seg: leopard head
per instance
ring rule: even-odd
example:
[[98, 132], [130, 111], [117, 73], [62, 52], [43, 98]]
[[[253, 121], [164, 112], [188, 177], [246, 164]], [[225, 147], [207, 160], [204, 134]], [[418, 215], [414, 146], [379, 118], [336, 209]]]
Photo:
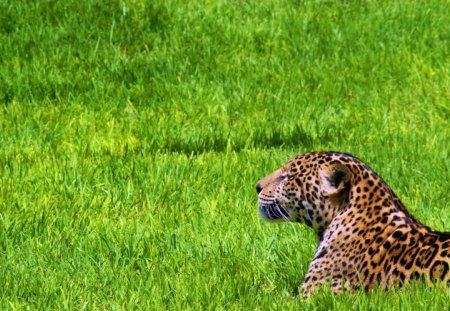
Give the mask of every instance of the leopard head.
[[295, 157], [271, 174], [258, 181], [255, 188], [258, 194], [259, 214], [265, 221], [276, 222], [287, 221], [304, 223], [318, 231], [323, 231], [337, 212], [345, 206], [348, 199], [351, 184], [352, 172], [345, 162], [339, 159], [346, 154], [330, 153], [307, 153]]

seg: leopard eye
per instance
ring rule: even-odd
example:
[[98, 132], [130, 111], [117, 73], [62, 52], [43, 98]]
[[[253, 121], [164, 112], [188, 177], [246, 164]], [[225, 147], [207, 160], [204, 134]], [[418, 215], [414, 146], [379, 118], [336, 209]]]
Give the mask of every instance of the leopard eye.
[[294, 175], [289, 172], [284, 172], [286, 173], [281, 174], [280, 179], [283, 180], [290, 180], [294, 179]]
[[289, 178], [289, 174], [286, 172], [281, 174], [280, 174], [277, 179], [278, 182], [280, 182], [288, 179]]

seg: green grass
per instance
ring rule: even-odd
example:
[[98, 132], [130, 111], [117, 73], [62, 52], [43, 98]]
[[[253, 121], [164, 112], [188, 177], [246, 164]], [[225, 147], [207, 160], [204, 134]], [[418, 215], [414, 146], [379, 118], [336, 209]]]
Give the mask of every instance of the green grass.
[[305, 226], [289, 224], [271, 225], [258, 219], [255, 186], [256, 181], [298, 153], [315, 150], [348, 151], [360, 157], [386, 180], [418, 219], [436, 229], [450, 231], [449, 183], [450, 103], [450, 7], [447, 1], [148, 1], [0, 1], [0, 309], [183, 309], [449, 310], [449, 292], [421, 286], [394, 291], [334, 295], [325, 290], [312, 299], [295, 298], [315, 249], [316, 238]]

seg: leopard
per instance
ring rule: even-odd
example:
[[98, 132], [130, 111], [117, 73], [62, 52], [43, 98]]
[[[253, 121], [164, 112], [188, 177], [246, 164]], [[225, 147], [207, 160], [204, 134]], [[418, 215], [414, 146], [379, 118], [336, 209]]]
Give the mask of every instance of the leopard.
[[274, 172], [258, 181], [256, 187], [258, 198], [259, 214], [263, 220], [270, 222], [282, 222], [303, 223], [314, 230], [318, 239], [318, 244], [300, 290], [303, 296], [308, 297], [327, 285], [335, 293], [361, 289], [367, 292], [376, 288], [387, 289], [391, 287], [398, 288], [408, 284], [422, 282], [432, 287], [438, 286], [446, 289], [450, 288], [450, 232], [442, 232], [434, 230], [415, 219], [387, 183], [365, 163], [349, 153], [327, 152], [308, 152], [295, 156]]

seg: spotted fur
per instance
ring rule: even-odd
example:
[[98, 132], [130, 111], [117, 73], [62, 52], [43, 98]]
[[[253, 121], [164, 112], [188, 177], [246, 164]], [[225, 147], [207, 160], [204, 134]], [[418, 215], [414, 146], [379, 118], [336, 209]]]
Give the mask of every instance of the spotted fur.
[[256, 186], [258, 194], [259, 211], [262, 218], [270, 222], [287, 221], [304, 223], [315, 230], [319, 238], [319, 243], [303, 284], [302, 289], [304, 295], [308, 295], [320, 286], [327, 283], [335, 292], [362, 287], [367, 290], [376, 287], [401, 286], [417, 279], [423, 279], [431, 285], [450, 286], [450, 232], [444, 233], [436, 231], [421, 224], [410, 214], [389, 186], [370, 168], [358, 159], [347, 153], [325, 152], [314, 152], [300, 155], [292, 159], [279, 169], [270, 175], [261, 179]]

